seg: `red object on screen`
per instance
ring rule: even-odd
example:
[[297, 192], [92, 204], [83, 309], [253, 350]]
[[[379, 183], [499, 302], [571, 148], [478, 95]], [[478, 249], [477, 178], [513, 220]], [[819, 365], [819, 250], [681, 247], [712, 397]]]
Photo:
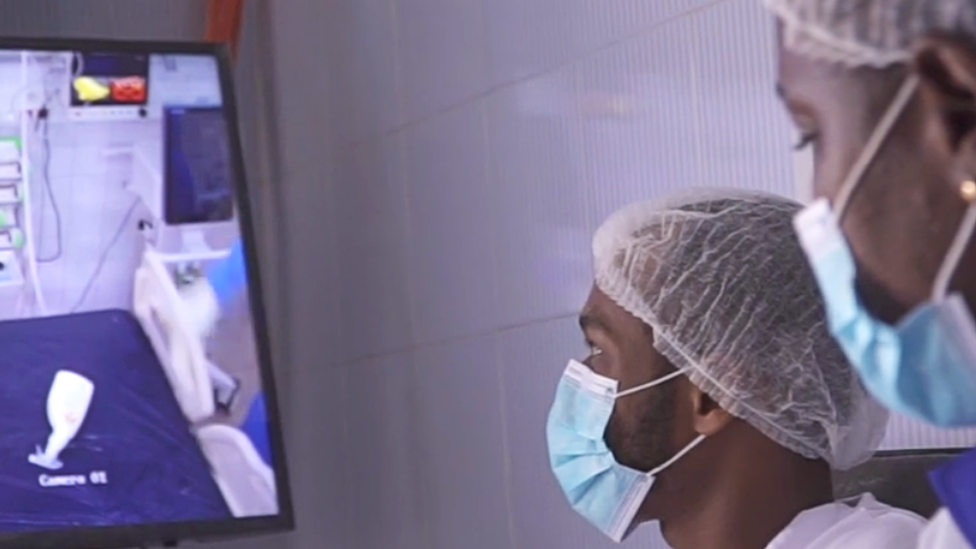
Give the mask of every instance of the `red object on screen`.
[[129, 77], [113, 80], [110, 85], [111, 95], [113, 101], [121, 103], [141, 103], [146, 101], [146, 84], [144, 79], [140, 77]]

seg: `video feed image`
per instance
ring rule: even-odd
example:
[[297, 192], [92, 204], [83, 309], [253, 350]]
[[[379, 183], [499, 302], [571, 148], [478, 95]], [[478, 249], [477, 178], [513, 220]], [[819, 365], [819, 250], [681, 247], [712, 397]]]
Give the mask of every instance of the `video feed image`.
[[[278, 499], [240, 231], [234, 205], [235, 169], [215, 57], [200, 55], [144, 55], [145, 74], [139, 92], [149, 99], [139, 107], [103, 100], [77, 101], [78, 58], [85, 60], [80, 74], [104, 77], [100, 58], [115, 59], [105, 67], [131, 66], [114, 57], [62, 52], [0, 50], [0, 534], [56, 529], [220, 520], [279, 514]], [[136, 73], [125, 68], [110, 76], [129, 77]]]
[[75, 52], [71, 59], [71, 106], [92, 105], [145, 105], [148, 99], [147, 85], [149, 69], [149, 56], [141, 54], [94, 52]]

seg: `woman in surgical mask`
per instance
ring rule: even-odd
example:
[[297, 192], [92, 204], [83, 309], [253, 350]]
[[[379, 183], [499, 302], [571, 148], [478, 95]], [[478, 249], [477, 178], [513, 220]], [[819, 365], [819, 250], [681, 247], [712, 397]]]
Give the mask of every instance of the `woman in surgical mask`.
[[[779, 19], [779, 91], [802, 137], [797, 148], [810, 149], [814, 157], [814, 188], [818, 199], [798, 216], [795, 223], [825, 299], [830, 328], [872, 394], [890, 408], [942, 427], [976, 426], [976, 239], [972, 238], [976, 221], [976, 0], [764, 0]], [[976, 546], [976, 451], [932, 473], [933, 485], [947, 507], [936, 516], [922, 546]]]

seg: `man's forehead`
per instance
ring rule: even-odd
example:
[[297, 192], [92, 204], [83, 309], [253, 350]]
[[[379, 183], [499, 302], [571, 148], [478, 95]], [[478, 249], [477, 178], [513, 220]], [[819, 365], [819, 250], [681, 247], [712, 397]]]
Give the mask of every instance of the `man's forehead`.
[[581, 316], [585, 315], [589, 316], [605, 318], [613, 314], [614, 311], [621, 308], [613, 300], [598, 287], [595, 284], [592, 288], [587, 300], [582, 309]]
[[607, 313], [608, 305], [614, 305], [596, 286], [594, 286], [589, 295], [579, 315], [579, 321], [580, 327], [584, 330], [595, 328], [601, 328], [605, 329], [609, 328], [608, 324]]
[[645, 323], [627, 311], [595, 286], [580, 314], [580, 325], [584, 330], [589, 328], [600, 329], [604, 331], [626, 331], [639, 326], [643, 330], [649, 329]]

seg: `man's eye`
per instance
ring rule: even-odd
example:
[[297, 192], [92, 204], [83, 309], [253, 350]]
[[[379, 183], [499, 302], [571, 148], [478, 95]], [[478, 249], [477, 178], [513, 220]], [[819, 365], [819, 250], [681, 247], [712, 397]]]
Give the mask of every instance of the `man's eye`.
[[589, 346], [588, 344], [589, 352], [589, 358], [592, 358], [600, 355], [604, 352], [603, 351], [602, 349], [595, 345], [590, 344]]
[[794, 146], [794, 150], [800, 151], [806, 148], [815, 142], [817, 138], [817, 134], [813, 133], [808, 133], [800, 136], [799, 140]]

